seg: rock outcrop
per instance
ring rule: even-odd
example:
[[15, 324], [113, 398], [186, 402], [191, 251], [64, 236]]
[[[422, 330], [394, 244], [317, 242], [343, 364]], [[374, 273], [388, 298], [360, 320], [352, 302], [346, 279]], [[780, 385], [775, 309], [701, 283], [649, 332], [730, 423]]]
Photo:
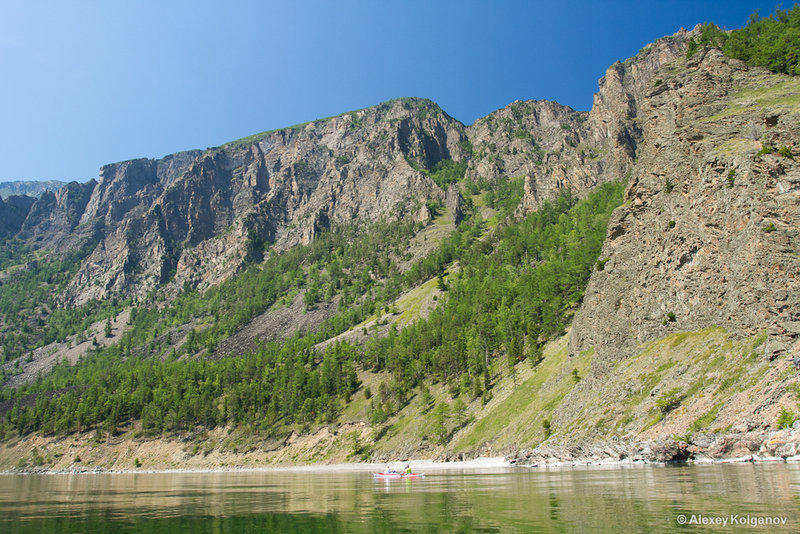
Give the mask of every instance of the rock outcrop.
[[506, 457], [511, 464], [533, 467], [643, 463], [718, 462], [800, 461], [800, 425], [793, 428], [773, 431], [761, 430], [746, 432], [734, 432], [723, 434], [703, 434], [694, 437], [692, 442], [670, 439], [642, 441], [613, 440], [605, 441], [595, 441], [556, 446], [543, 446], [536, 449], [520, 450]]
[[580, 112], [554, 102], [544, 101], [518, 101], [475, 122], [468, 130], [474, 153], [466, 175], [476, 181], [483, 179], [495, 181], [501, 178], [524, 177], [524, 195], [520, 206], [522, 213], [536, 209], [543, 200], [553, 198], [564, 187], [580, 195], [600, 183], [626, 178], [635, 160], [639, 144], [642, 140], [641, 108], [654, 83], [663, 75], [662, 70], [684, 54], [688, 40], [695, 33], [682, 30], [675, 35], [663, 38], [644, 48], [634, 57], [611, 66], [602, 78], [590, 112]]
[[0, 197], [0, 239], [14, 235], [19, 231], [35, 201], [33, 198], [25, 195], [13, 195], [4, 200]]
[[[747, 337], [767, 329], [767, 357], [798, 353], [800, 334], [800, 281], [797, 276], [800, 247], [800, 168], [794, 159], [800, 125], [796, 103], [797, 81], [731, 60], [714, 49], [672, 62], [648, 90], [636, 96], [637, 121], [642, 132], [623, 206], [614, 213], [601, 257], [604, 270], [593, 273], [580, 313], [574, 322], [570, 347], [573, 353], [595, 347], [598, 366], [631, 354], [639, 344], [678, 331], [695, 330], [716, 324]], [[783, 146], [782, 155], [764, 153]]]
[[461, 196], [456, 189], [445, 193], [425, 173], [443, 159], [463, 160], [468, 157], [465, 127], [427, 99], [400, 99], [367, 109], [259, 135], [205, 151], [182, 152], [157, 160], [139, 159], [103, 166], [98, 182], [68, 184], [55, 193], [45, 193], [27, 210], [18, 209], [6, 218], [6, 235], [17, 234], [40, 248], [58, 250], [96, 244], [68, 286], [62, 299], [72, 305], [116, 295], [142, 297], [161, 285], [206, 287], [232, 276], [267, 243], [279, 250], [311, 241], [316, 234], [335, 224], [363, 223], [403, 217], [428, 218], [427, 201], [446, 203], [455, 219], [460, 217]]
[[[93, 180], [83, 184], [75, 182], [67, 184], [55, 192], [45, 191], [32, 206], [20, 230], [19, 237], [32, 241], [40, 248], [59, 248], [64, 249], [77, 244], [80, 239], [72, 235], [76, 229], [97, 183]], [[85, 228], [79, 234], [85, 238], [93, 233], [90, 228]]]

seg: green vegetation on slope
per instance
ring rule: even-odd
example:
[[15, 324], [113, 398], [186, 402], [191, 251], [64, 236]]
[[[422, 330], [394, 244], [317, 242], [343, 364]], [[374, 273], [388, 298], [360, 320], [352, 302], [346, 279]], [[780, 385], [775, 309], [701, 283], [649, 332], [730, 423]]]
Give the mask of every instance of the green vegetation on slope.
[[759, 17], [757, 12], [753, 14], [745, 27], [725, 33], [712, 23], [703, 24], [699, 41], [690, 41], [687, 56], [691, 57], [701, 47], [718, 46], [727, 56], [745, 61], [748, 65], [765, 67], [774, 72], [795, 75], [800, 74], [800, 5], [795, 4], [793, 8], [783, 11], [779, 9], [769, 17]]
[[0, 356], [0, 363], [16, 359], [32, 349], [56, 341], [64, 341], [68, 336], [85, 331], [93, 323], [115, 315], [129, 302], [111, 301], [91, 301], [80, 307], [67, 308], [57, 307], [57, 296], [77, 271], [81, 262], [91, 251], [96, 243], [90, 242], [81, 248], [60, 257], [54, 255], [36, 260], [29, 247], [14, 239], [8, 239], [0, 247], [0, 263], [5, 267], [16, 264], [21, 265], [9, 273], [0, 286], [0, 317], [4, 332], [0, 344], [3, 350]]
[[460, 181], [464, 176], [467, 166], [467, 161], [462, 161], [458, 162], [451, 160], [443, 160], [434, 165], [430, 173], [430, 177], [437, 185], [443, 189], [447, 189], [448, 185]]
[[[368, 243], [328, 237], [300, 250], [307, 263], [292, 265], [291, 253], [266, 262], [280, 262], [263, 279], [257, 269], [202, 295], [188, 291], [169, 309], [138, 310], [132, 319], [134, 326], [121, 343], [96, 352], [74, 366], [58, 365], [49, 376], [28, 387], [0, 392], [14, 407], [7, 411], [0, 427], [1, 433], [38, 431], [63, 433], [95, 428], [113, 432], [120, 426], [138, 420], [146, 433], [174, 432], [198, 424], [208, 427], [235, 423], [269, 435], [296, 424], [334, 421], [359, 386], [355, 369], [388, 370], [393, 380], [382, 385], [370, 401], [370, 418], [377, 423], [409, 402], [411, 389], [434, 380], [447, 381], [477, 396], [491, 387], [488, 366], [505, 354], [510, 364], [527, 357], [538, 358], [542, 342], [561, 332], [580, 300], [603, 241], [608, 217], [622, 199], [622, 184], [604, 184], [581, 202], [567, 194], [520, 221], [499, 227], [488, 239], [480, 240], [480, 221], [464, 224], [431, 255], [399, 278], [401, 285], [432, 277], [455, 259], [462, 265], [459, 273], [448, 278], [448, 298], [432, 316], [399, 332], [393, 329], [384, 340], [373, 339], [364, 349], [345, 344], [332, 345], [322, 354], [312, 346], [336, 330], [323, 324], [320, 332], [294, 338], [282, 344], [269, 344], [239, 358], [216, 360], [200, 359], [148, 358], [131, 349], [153, 340], [155, 326], [187, 322], [203, 310], [213, 326], [199, 332], [188, 343], [206, 343], [205, 332], [223, 332], [257, 312], [259, 299], [279, 298], [280, 290], [266, 285], [271, 278], [280, 278], [278, 285], [295, 281], [315, 258], [328, 258], [324, 273], [337, 258], [336, 248], [362, 243], [367, 257]], [[340, 328], [355, 323], [348, 309], [335, 318]], [[393, 275], [389, 274], [381, 290], [386, 292]]]
[[395, 395], [384, 403], [374, 403], [375, 410], [384, 415], [392, 413], [403, 404], [410, 389], [432, 379], [450, 384], [455, 395], [461, 390], [475, 398], [482, 395], [491, 387], [489, 369], [491, 362], [504, 355], [511, 366], [528, 357], [540, 359], [542, 345], [548, 340], [561, 335], [580, 301], [604, 240], [609, 214], [622, 201], [622, 183], [610, 183], [600, 187], [580, 202], [568, 193], [551, 202], [547, 202], [536, 212], [517, 223], [498, 228], [487, 240], [477, 241], [460, 258], [460, 271], [449, 278], [446, 301], [425, 320], [412, 324], [400, 332], [391, 330], [386, 338], [370, 340], [365, 350], [364, 363], [372, 370], [388, 370], [393, 377], [392, 391]]

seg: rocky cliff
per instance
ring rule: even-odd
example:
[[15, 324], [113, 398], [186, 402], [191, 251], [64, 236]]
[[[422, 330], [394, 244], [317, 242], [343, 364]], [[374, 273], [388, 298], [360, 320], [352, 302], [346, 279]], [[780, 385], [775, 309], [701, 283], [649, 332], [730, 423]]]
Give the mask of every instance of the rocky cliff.
[[260, 258], [266, 244], [279, 251], [312, 240], [317, 233], [331, 225], [409, 217], [422, 222], [430, 218], [429, 201], [445, 204], [454, 221], [461, 219], [461, 195], [455, 186], [446, 192], [431, 180], [428, 171], [441, 160], [468, 161], [466, 178], [479, 183], [524, 176], [524, 195], [519, 210], [530, 211], [565, 187], [581, 193], [602, 182], [621, 178], [629, 172], [643, 136], [640, 108], [659, 70], [684, 52], [687, 32], [659, 40], [631, 60], [613, 65], [602, 80], [591, 112], [579, 112], [551, 101], [517, 101], [466, 128], [427, 99], [401, 99], [370, 108], [242, 139], [214, 149], [179, 153], [157, 160], [139, 159], [103, 166], [97, 182], [67, 185], [55, 194], [48, 192], [34, 203], [26, 220], [6, 230], [47, 250], [94, 247], [62, 296], [64, 304], [79, 304], [113, 295], [143, 297], [157, 287], [208, 287], [237, 273], [247, 261]]
[[312, 240], [317, 233], [333, 224], [359, 223], [404, 217], [426, 220], [431, 217], [427, 205], [431, 199], [447, 204], [457, 213], [457, 191], [447, 194], [426, 175], [426, 171], [445, 158], [460, 161], [468, 157], [465, 128], [430, 101], [419, 99], [400, 99], [371, 108], [255, 136], [209, 150], [184, 152], [156, 160], [139, 159], [103, 166], [98, 182], [71, 184], [54, 193], [46, 193], [32, 205], [24, 222], [9, 216], [9, 234], [21, 225], [20, 237], [32, 240], [38, 248], [57, 249], [88, 243], [96, 245], [66, 289], [64, 301], [73, 304], [119, 295], [142, 297], [165, 283], [206, 287], [234, 275], [251, 255], [260, 256], [262, 244], [272, 244], [277, 251]]
[[[467, 161], [466, 179], [481, 183], [524, 176], [524, 193], [519, 211], [530, 211], [565, 187], [581, 193], [604, 181], [629, 178], [626, 204], [613, 217], [607, 242], [572, 333], [572, 353], [595, 348], [601, 361], [628, 354], [639, 344], [676, 331], [719, 325], [747, 336], [767, 327], [774, 356], [791, 350], [798, 336], [796, 261], [797, 173], [791, 147], [797, 131], [794, 81], [725, 58], [716, 50], [685, 59], [686, 44], [698, 29], [659, 39], [625, 62], [612, 65], [600, 81], [591, 112], [580, 112], [549, 101], [517, 101], [466, 128], [427, 99], [399, 99], [371, 108], [249, 137], [208, 151], [188, 151], [156, 160], [132, 160], [102, 167], [98, 182], [72, 183], [35, 201], [15, 196], [1, 204], [4, 235], [16, 235], [40, 248], [59, 250], [87, 244], [94, 247], [66, 288], [62, 302], [75, 304], [116, 295], [142, 297], [165, 284], [203, 288], [229, 278], [271, 246], [279, 251], [310, 240], [329, 226], [398, 218], [429, 219], [431, 200], [444, 204], [455, 222], [461, 217], [461, 196], [455, 184], [446, 190], [436, 185], [426, 172], [443, 160]], [[786, 146], [783, 156], [758, 152]]]
[[592, 276], [581, 312], [573, 326], [572, 352], [595, 348], [600, 362], [612, 361], [631, 353], [640, 344], [671, 333], [718, 325], [741, 335], [753, 335], [765, 329], [769, 335], [768, 355], [797, 354], [800, 329], [800, 284], [798, 276], [800, 173], [792, 149], [800, 129], [796, 96], [800, 87], [795, 80], [729, 59], [716, 50], [673, 62], [638, 100], [636, 121], [642, 134], [624, 205], [614, 213], [601, 257], [603, 268]]
[[0, 239], [17, 234], [26, 218], [30, 209], [34, 202], [33, 198], [23, 195], [14, 195], [8, 197], [4, 200], [0, 197]]
[[661, 74], [662, 69], [684, 54], [688, 40], [694, 33], [682, 30], [672, 36], [665, 37], [644, 48], [634, 57], [610, 66], [601, 81], [590, 112], [579, 112], [554, 102], [544, 101], [518, 101], [477, 121], [467, 129], [474, 151], [467, 173], [474, 180], [486, 179], [492, 181], [505, 177], [524, 177], [524, 196], [520, 207], [522, 212], [534, 211], [543, 200], [552, 198], [565, 187], [577, 193], [585, 192], [597, 184], [626, 177], [637, 156], [638, 145], [644, 139], [640, 121], [641, 107], [654, 82]]
[[33, 241], [37, 247], [63, 249], [78, 245], [92, 238], [96, 229], [85, 225], [80, 231], [76, 231], [97, 183], [91, 180], [84, 184], [73, 182], [67, 184], [55, 192], [45, 191], [35, 202], [28, 213], [19, 233], [20, 238]]

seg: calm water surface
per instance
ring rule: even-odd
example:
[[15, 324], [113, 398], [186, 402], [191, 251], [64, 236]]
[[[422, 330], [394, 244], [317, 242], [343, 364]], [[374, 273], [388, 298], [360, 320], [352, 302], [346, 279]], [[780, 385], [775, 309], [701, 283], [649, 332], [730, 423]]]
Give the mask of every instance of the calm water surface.
[[[730, 464], [726, 465], [600, 467], [534, 471], [512, 469], [490, 471], [470, 470], [433, 472], [421, 480], [375, 481], [369, 472], [335, 472], [277, 471], [273, 472], [0, 476], [0, 533], [161, 532], [497, 532], [711, 532], [715, 531], [800, 532], [800, 466], [785, 464]], [[752, 520], [786, 517], [786, 526], [730, 525], [733, 518], [740, 522], [749, 515]], [[726, 519], [729, 525], [708, 526], [688, 523]]]

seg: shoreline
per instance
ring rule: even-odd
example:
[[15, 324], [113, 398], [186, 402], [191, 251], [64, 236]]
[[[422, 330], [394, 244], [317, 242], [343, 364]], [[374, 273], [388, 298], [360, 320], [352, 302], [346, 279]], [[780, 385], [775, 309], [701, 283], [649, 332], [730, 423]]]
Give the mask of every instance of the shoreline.
[[[718, 458], [710, 458], [706, 457], [667, 461], [630, 459], [612, 460], [579, 459], [525, 464], [512, 461], [505, 457], [491, 457], [460, 461], [439, 461], [424, 459], [393, 463], [409, 463], [415, 472], [420, 472], [426, 475], [458, 470], [495, 471], [511, 469], [532, 472], [552, 470], [564, 470], [578, 468], [593, 469], [643, 467], [650, 466], [658, 467], [677, 466], [701, 466], [735, 464], [800, 464], [800, 455], [788, 457], [764, 456], [755, 454], [740, 457]], [[138, 474], [169, 475], [254, 473], [299, 473], [310, 472], [337, 473], [381, 472], [386, 463], [341, 463], [339, 464], [310, 464], [290, 466], [265, 466], [261, 467], [245, 466], [196, 468], [144, 469], [117, 469], [100, 467], [77, 469], [35, 469], [27, 468], [0, 471], [0, 476], [31, 475], [134, 475]]]
[[239, 472], [294, 473], [312, 472], [333, 473], [383, 471], [386, 465], [403, 466], [408, 462], [415, 472], [435, 473], [457, 470], [473, 470], [477, 471], [519, 469], [535, 470], [583, 467], [624, 467], [636, 465], [696, 465], [738, 463], [800, 463], [800, 420], [791, 428], [776, 430], [759, 429], [743, 432], [699, 434], [688, 438], [663, 437], [649, 440], [616, 438], [582, 441], [569, 440], [543, 444], [530, 449], [520, 448], [491, 451], [490, 447], [470, 453], [441, 452], [431, 455], [415, 450], [374, 453], [367, 462], [352, 461], [346, 450], [346, 442], [341, 439], [294, 441], [271, 452], [255, 447], [247, 451], [211, 450], [204, 452], [190, 442], [160, 439], [139, 441], [123, 439], [115, 443], [98, 444], [88, 434], [67, 439], [35, 436], [9, 444], [0, 452], [0, 474], [134, 474], [235, 473]]
[[[308, 464], [288, 466], [265, 466], [261, 467], [245, 466], [197, 468], [143, 469], [120, 469], [97, 467], [89, 467], [77, 469], [23, 468], [0, 471], [0, 476], [23, 475], [83, 475], [106, 474], [207, 474], [242, 473], [251, 472], [255, 473], [310, 472], [342, 473], [359, 472], [380, 472], [388, 463], [377, 463]], [[470, 460], [458, 461], [438, 461], [426, 459], [390, 462], [394, 464], [409, 464], [416, 472], [437, 471], [443, 472], [455, 470], [493, 470], [520, 467], [514, 465], [504, 457], [483, 457]]]

